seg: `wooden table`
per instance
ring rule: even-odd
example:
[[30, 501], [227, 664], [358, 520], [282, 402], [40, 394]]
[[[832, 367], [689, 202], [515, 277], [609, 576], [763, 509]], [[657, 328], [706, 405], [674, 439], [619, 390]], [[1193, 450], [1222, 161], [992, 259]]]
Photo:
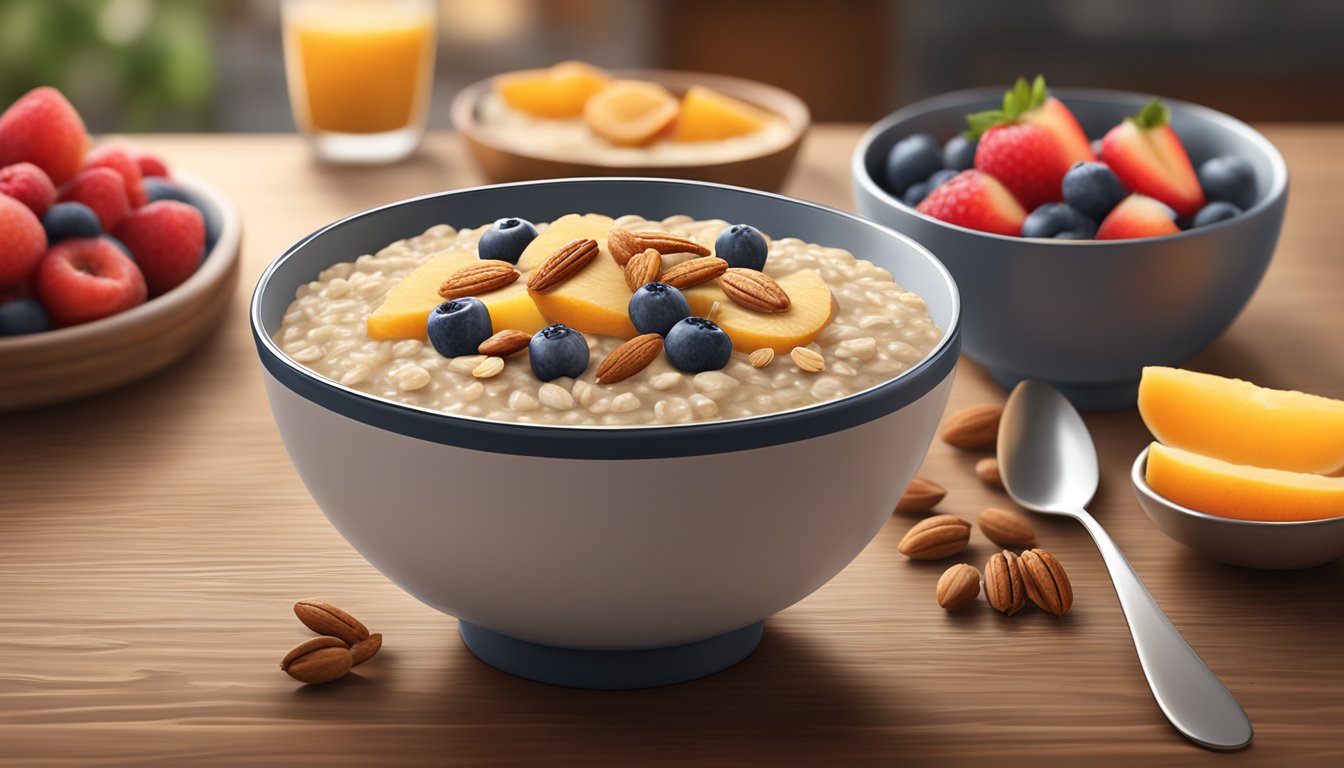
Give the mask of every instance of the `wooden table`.
[[[163, 375], [84, 402], [0, 418], [0, 765], [500, 765], [798, 764], [1025, 765], [1344, 764], [1344, 565], [1272, 574], [1220, 566], [1167, 539], [1139, 512], [1126, 479], [1131, 460], [1149, 438], [1134, 411], [1090, 415], [1105, 478], [1093, 508], [1185, 636], [1240, 700], [1256, 725], [1256, 744], [1237, 755], [1214, 755], [1185, 743], [1162, 718], [1148, 691], [1102, 563], [1086, 534], [1073, 522], [1034, 519], [1042, 541], [1070, 569], [1076, 608], [1062, 621], [1032, 609], [1008, 620], [984, 605], [949, 615], [933, 603], [933, 584], [947, 563], [919, 564], [896, 554], [895, 545], [913, 519], [897, 514], [852, 566], [812, 596], [768, 621], [761, 648], [741, 665], [702, 681], [659, 690], [607, 693], [558, 689], [510, 677], [478, 663], [460, 643], [454, 620], [411, 599], [369, 566], [329, 526], [308, 496], [284, 453], [266, 404], [244, 309], [262, 267], [298, 237], [338, 217], [381, 203], [481, 181], [455, 136], [434, 135], [416, 161], [385, 168], [343, 169], [316, 165], [294, 136], [154, 137], [151, 145], [172, 163], [214, 181], [238, 203], [245, 223], [244, 278], [226, 326], [200, 350]], [[1344, 169], [1344, 127], [1266, 126], [1292, 168], [1292, 197], [1279, 253], [1246, 313], [1192, 367], [1344, 398], [1344, 327], [1339, 238]], [[276, 669], [279, 657], [309, 634], [293, 619], [292, 602], [317, 595], [346, 608], [387, 637], [382, 654], [353, 677], [329, 686], [300, 687]], [[848, 158], [860, 129], [823, 125], [810, 138], [787, 192], [849, 209]], [[970, 471], [975, 458], [935, 442], [922, 473], [951, 489], [943, 510], [969, 517], [1007, 499], [982, 487]], [[980, 368], [962, 364], [950, 408], [1004, 398]], [[979, 566], [993, 550], [977, 533], [965, 558]]]

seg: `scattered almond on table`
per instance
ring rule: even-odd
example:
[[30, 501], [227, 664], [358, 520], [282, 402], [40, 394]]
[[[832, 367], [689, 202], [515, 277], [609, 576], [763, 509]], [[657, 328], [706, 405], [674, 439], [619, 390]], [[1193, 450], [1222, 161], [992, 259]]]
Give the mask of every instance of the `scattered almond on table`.
[[945, 443], [964, 450], [989, 450], [996, 446], [998, 429], [1004, 406], [991, 404], [984, 404], [962, 409], [947, 419], [941, 433], [941, 438]]
[[908, 486], [897, 503], [896, 510], [901, 512], [912, 513], [920, 513], [929, 511], [945, 498], [947, 494], [946, 488], [923, 477], [915, 477]]
[[326, 602], [307, 598], [296, 603], [293, 608], [295, 614], [304, 625], [320, 635], [298, 645], [283, 657], [279, 667], [295, 680], [310, 684], [326, 683], [343, 677], [355, 667], [375, 656], [382, 644], [382, 634], [370, 633], [364, 624], [346, 612]]
[[1035, 543], [1035, 532], [1025, 516], [1009, 510], [991, 507], [984, 510], [977, 519], [977, 526], [986, 537], [1000, 546], [1018, 549], [1028, 547]]
[[980, 590], [980, 572], [969, 564], [961, 563], [948, 568], [939, 579], [936, 589], [936, 598], [939, 605], [948, 610], [955, 610], [969, 604], [978, 597]]
[[971, 529], [970, 523], [956, 516], [947, 514], [933, 516], [920, 521], [912, 527], [898, 545], [898, 551], [912, 559], [923, 560], [933, 560], [942, 559], [957, 554], [965, 548], [969, 540]]
[[997, 459], [993, 457], [988, 457], [977, 461], [974, 468], [976, 475], [988, 486], [997, 490], [1004, 490], [1004, 486], [1002, 480]]

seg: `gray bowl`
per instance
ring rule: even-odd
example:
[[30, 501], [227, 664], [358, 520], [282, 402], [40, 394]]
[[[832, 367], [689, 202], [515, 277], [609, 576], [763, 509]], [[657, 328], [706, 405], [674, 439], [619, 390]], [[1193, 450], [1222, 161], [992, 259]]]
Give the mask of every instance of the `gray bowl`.
[[1344, 557], [1344, 517], [1298, 522], [1251, 521], [1206, 514], [1172, 502], [1154, 491], [1146, 481], [1146, 463], [1149, 451], [1146, 447], [1137, 457], [1132, 467], [1131, 478], [1140, 506], [1151, 520], [1170, 537], [1215, 560], [1232, 565], [1263, 569], [1298, 569], [1318, 566]]
[[[1241, 156], [1254, 167], [1259, 192], [1256, 204], [1238, 218], [1164, 237], [1121, 241], [1062, 241], [1008, 237], [965, 229], [915, 211], [878, 184], [885, 156], [900, 138], [922, 131], [944, 139], [965, 128], [964, 114], [998, 106], [1002, 90], [981, 89], [950, 93], [908, 106], [871, 127], [852, 157], [853, 190], [858, 209], [864, 215], [916, 239], [936, 255], [954, 275], [964, 300], [964, 350], [1008, 390], [1023, 378], [1043, 379], [1062, 391], [1081, 410], [1133, 407], [1143, 365], [1179, 365], [1207, 346], [1229, 326], [1258, 286], [1277, 243], [1287, 199], [1287, 168], [1280, 153], [1266, 138], [1245, 124], [1219, 112], [1184, 102], [1168, 100], [1174, 125], [1195, 165], [1223, 153]], [[1112, 91], [1058, 89], [1053, 92], [1074, 112], [1088, 137], [1097, 137], [1152, 99], [1150, 95]]]

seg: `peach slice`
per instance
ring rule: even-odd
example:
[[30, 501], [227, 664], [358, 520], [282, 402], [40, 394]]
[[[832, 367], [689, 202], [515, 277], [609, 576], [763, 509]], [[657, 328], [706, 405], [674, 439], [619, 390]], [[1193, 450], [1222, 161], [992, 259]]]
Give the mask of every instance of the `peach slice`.
[[[368, 336], [373, 339], [425, 339], [429, 312], [445, 300], [438, 295], [438, 288], [449, 274], [479, 261], [475, 253], [463, 251], [447, 251], [433, 256], [403, 279], [389, 291], [384, 301], [367, 319]], [[482, 294], [477, 297], [486, 304], [495, 330], [513, 329], [531, 334], [548, 324], [529, 297], [521, 280], [502, 288]]]
[[1176, 503], [1204, 513], [1239, 519], [1267, 521], [1304, 521], [1344, 516], [1344, 477], [1330, 477], [1234, 464], [1154, 442], [1150, 447], [1147, 461], [1146, 480], [1155, 492]]
[[781, 354], [789, 352], [792, 348], [810, 343], [818, 336], [833, 316], [834, 302], [828, 286], [815, 270], [805, 269], [778, 279], [777, 283], [789, 296], [792, 305], [786, 312], [766, 314], [746, 309], [728, 299], [716, 281], [689, 289], [685, 293], [694, 314], [702, 316], [709, 312], [714, 302], [718, 300], [720, 307], [714, 321], [729, 335], [737, 351], [748, 352], [767, 347]]
[[615, 222], [609, 217], [595, 214], [570, 214], [555, 220], [525, 249], [517, 264], [524, 277], [518, 284], [524, 284], [528, 272], [536, 268], [557, 249], [569, 241], [580, 238], [591, 238], [599, 244], [599, 255], [577, 274], [544, 293], [530, 292], [531, 299], [542, 314], [552, 322], [563, 323], [583, 333], [599, 334], [628, 339], [638, 335], [628, 316], [628, 305], [632, 293], [625, 280], [624, 272], [611, 256], [607, 244], [608, 236]]
[[583, 62], [567, 61], [553, 66], [548, 69], [528, 70], [499, 75], [492, 80], [493, 89], [509, 106], [519, 111], [539, 117], [555, 119], [576, 118], [583, 114], [584, 108], [590, 98], [605, 87], [612, 79], [605, 71]]
[[1332, 473], [1344, 466], [1344, 402], [1301, 392], [1267, 389], [1245, 381], [1167, 367], [1145, 367], [1138, 393], [1138, 411], [1157, 440], [1165, 444], [1229, 462], [1296, 472]]
[[649, 143], [676, 119], [680, 106], [675, 96], [660, 84], [646, 81], [615, 81], [592, 96], [585, 106], [583, 113], [585, 121], [593, 132], [616, 145], [625, 146], [641, 146]]
[[676, 142], [693, 142], [719, 140], [756, 132], [767, 126], [774, 118], [772, 114], [747, 103], [700, 85], [695, 85], [688, 89], [681, 102], [681, 110], [673, 137]]

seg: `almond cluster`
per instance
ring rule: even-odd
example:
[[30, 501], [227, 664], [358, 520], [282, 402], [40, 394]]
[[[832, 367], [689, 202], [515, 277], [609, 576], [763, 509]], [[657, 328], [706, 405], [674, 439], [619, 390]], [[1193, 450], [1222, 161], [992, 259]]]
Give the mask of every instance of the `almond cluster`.
[[281, 661], [280, 668], [291, 677], [304, 683], [315, 684], [330, 682], [346, 675], [355, 667], [372, 658], [381, 648], [382, 634], [370, 633], [365, 625], [343, 610], [320, 600], [306, 599], [294, 604], [294, 613], [304, 625], [319, 635], [293, 648]]

